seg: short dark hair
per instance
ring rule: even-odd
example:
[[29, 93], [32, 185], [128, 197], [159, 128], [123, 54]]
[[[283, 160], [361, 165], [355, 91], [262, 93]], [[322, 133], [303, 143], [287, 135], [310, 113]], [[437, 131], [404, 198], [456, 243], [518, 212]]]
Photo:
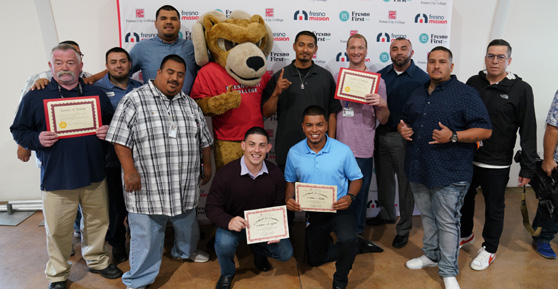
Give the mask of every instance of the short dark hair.
[[244, 141], [246, 141], [249, 135], [256, 134], [262, 135], [266, 137], [267, 142], [269, 143], [269, 136], [266, 130], [261, 127], [255, 126], [251, 128], [246, 132], [244, 137]]
[[312, 106], [308, 106], [303, 112], [302, 118], [302, 122], [304, 122], [305, 115], [306, 116], [318, 116], [322, 115], [327, 122], [327, 118], [325, 110], [320, 106], [316, 105], [310, 105]]
[[108, 57], [110, 53], [124, 53], [129, 61], [131, 62], [131, 59], [129, 53], [124, 49], [120, 47], [114, 47], [110, 49], [109, 49], [106, 53], [105, 59], [108, 64]]
[[156, 11], [156, 21], [158, 18], [159, 13], [161, 10], [168, 11], [175, 11], [180, 20], [180, 14], [178, 10], [174, 7], [171, 5], [165, 5], [161, 7]]
[[354, 38], [359, 39], [363, 39], [365, 43], [365, 48], [367, 48], [367, 39], [361, 34], [357, 33], [352, 35], [348, 38], [347, 43], [347, 47], [348, 49], [350, 40]]
[[453, 55], [451, 51], [447, 48], [443, 46], [438, 46], [436, 47], [435, 47], [430, 51], [428, 55], [428, 60], [429, 58], [430, 53], [431, 53], [435, 51], [444, 51], [448, 53], [449, 55], [449, 59], [450, 63], [452, 63]]
[[494, 39], [489, 43], [487, 47], [487, 52], [488, 50], [488, 48], [492, 46], [505, 46], [507, 47], [507, 51], [508, 57], [511, 57], [512, 49], [511, 45], [505, 40], [501, 39]]
[[179, 63], [184, 64], [185, 68], [185, 70], [187, 66], [183, 58], [178, 55], [174, 54], [169, 54], [171, 55], [167, 55], [162, 61], [160, 67], [160, 69], [164, 69], [163, 68], [167, 61], [172, 60]]
[[295, 43], [297, 43], [299, 36], [303, 35], [308, 36], [314, 37], [313, 38], [314, 40], [314, 44], [317, 45], [317, 37], [313, 32], [305, 30], [306, 31], [301, 31], [296, 35], [295, 39]]

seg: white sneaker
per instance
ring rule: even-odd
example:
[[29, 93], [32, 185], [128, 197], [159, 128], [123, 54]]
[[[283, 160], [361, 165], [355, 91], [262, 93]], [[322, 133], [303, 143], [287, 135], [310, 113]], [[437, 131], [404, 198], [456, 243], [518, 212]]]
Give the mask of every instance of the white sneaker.
[[410, 260], [406, 262], [406, 267], [410, 269], [421, 269], [429, 267], [436, 267], [438, 264], [438, 262], [435, 262], [430, 259], [427, 256], [423, 255], [421, 257], [415, 258]]
[[208, 262], [209, 260], [209, 254], [201, 250], [197, 250], [196, 252], [192, 254], [189, 258], [189, 260], [200, 263]]
[[468, 244], [472, 243], [475, 239], [474, 233], [471, 233], [471, 235], [466, 237], [460, 238], [459, 248], [461, 249], [462, 246]]
[[443, 277], [444, 285], [445, 285], [445, 289], [460, 289], [460, 287], [456, 279], [456, 277]]
[[471, 262], [470, 267], [475, 270], [484, 270], [488, 268], [491, 263], [495, 260], [495, 254], [490, 253], [486, 250], [484, 246], [480, 249], [479, 249], [477, 257]]

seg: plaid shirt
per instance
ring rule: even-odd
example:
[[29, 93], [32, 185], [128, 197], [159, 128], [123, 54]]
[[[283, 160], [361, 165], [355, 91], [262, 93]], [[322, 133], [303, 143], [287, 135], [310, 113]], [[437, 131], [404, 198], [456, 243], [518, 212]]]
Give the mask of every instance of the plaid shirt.
[[[173, 216], [181, 214], [197, 206], [200, 192], [199, 186], [201, 149], [210, 146], [213, 140], [201, 110], [191, 98], [182, 92], [170, 100], [150, 82], [128, 94], [120, 101], [106, 137], [107, 141], [125, 146], [132, 150], [134, 164], [141, 177], [141, 190], [125, 194], [126, 207], [129, 212], [140, 214]], [[173, 123], [176, 128], [176, 137], [170, 136]]]

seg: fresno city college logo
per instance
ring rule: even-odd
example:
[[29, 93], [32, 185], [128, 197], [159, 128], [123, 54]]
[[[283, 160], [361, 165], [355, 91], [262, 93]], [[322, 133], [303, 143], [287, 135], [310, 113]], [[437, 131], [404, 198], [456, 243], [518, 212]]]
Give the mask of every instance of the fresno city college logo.
[[330, 21], [330, 19], [326, 14], [325, 12], [318, 12], [301, 10], [297, 10], [294, 14], [294, 20], [298, 20], [317, 21]]
[[391, 40], [389, 34], [384, 32], [385, 33], [380, 33], [378, 34], [376, 40], [377, 38], [377, 42], [391, 42]]
[[272, 8], [267, 8], [266, 10], [265, 8], [265, 13], [266, 17], [274, 17], [274, 9]]
[[140, 37], [138, 33], [134, 32], [130, 32], [125, 35], [125, 42], [128, 43], [133, 43], [138, 42], [140, 41]]
[[136, 9], [136, 18], [144, 18], [144, 9]]
[[339, 62], [347, 62], [349, 61], [348, 56], [346, 52], [339, 52], [336, 57], [336, 61]]
[[428, 23], [428, 18], [425, 13], [421, 14], [420, 13], [415, 16], [415, 23]]

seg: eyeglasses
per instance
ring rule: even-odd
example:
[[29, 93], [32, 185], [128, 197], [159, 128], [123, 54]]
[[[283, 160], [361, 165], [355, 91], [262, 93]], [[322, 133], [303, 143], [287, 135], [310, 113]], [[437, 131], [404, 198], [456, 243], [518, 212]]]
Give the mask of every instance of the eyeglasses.
[[495, 57], [496, 58], [498, 59], [498, 62], [502, 63], [506, 61], [509, 58], [505, 55], [498, 55], [488, 54], [484, 57], [490, 61], [493, 61]]

